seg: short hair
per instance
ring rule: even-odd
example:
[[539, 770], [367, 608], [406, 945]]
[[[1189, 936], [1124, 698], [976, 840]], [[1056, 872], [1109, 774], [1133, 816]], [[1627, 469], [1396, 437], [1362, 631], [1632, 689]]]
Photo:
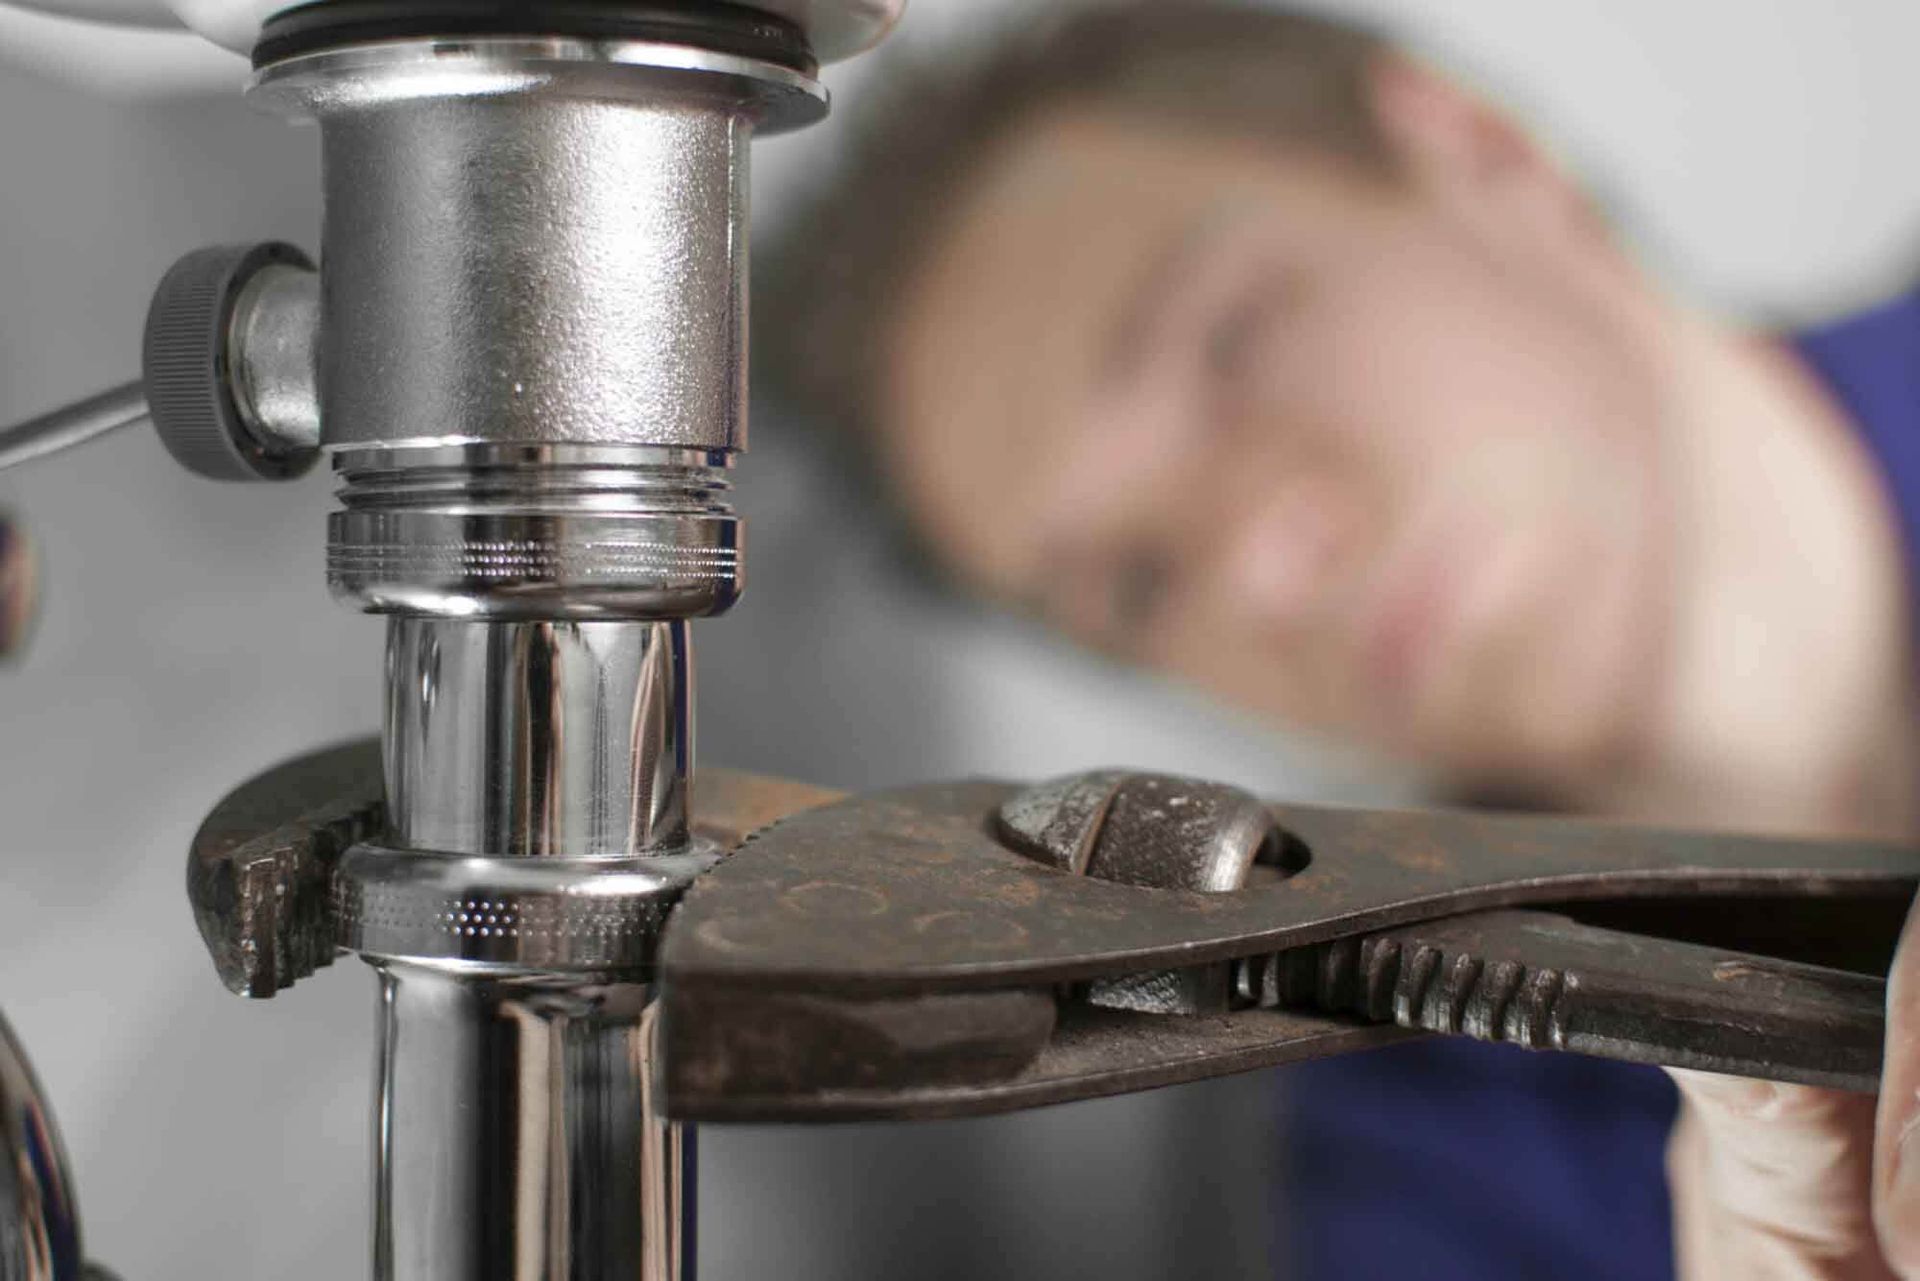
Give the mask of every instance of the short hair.
[[[969, 58], [943, 60], [927, 54], [893, 59], [882, 83], [861, 87], [842, 155], [799, 200], [756, 266], [753, 338], [756, 382], [778, 402], [865, 454], [884, 384], [887, 341], [913, 277], [949, 228], [961, 195], [997, 145], [1051, 110], [1091, 109], [1209, 135], [1269, 142], [1334, 158], [1368, 174], [1392, 175], [1397, 157], [1373, 113], [1367, 81], [1373, 64], [1392, 45], [1376, 31], [1354, 23], [1225, 0], [1110, 0], [1066, 5], [1040, 24], [1021, 24]], [[872, 482], [860, 459], [853, 470], [861, 482]]]

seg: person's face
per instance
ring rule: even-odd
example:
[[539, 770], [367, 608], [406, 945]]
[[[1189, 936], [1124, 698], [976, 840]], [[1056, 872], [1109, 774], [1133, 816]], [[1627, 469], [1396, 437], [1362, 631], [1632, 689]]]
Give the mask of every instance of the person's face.
[[1648, 697], [1666, 576], [1660, 465], [1661, 374], [1637, 336], [1636, 285], [1577, 196], [1528, 148], [1431, 84], [1413, 86], [1406, 172], [1391, 179], [1249, 142], [1214, 140], [1094, 112], [1059, 114], [1024, 127], [984, 169], [901, 305], [884, 400], [887, 460], [925, 532], [965, 579], [1103, 649], [1190, 677], [1239, 705], [1472, 772], [1560, 778], [1624, 748]]

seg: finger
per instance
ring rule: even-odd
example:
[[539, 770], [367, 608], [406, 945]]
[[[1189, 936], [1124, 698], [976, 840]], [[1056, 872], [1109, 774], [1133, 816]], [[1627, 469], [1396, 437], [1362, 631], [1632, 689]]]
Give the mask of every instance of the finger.
[[12, 653], [23, 644], [35, 603], [34, 565], [30, 546], [16, 525], [0, 517], [0, 657]]
[[1684, 1108], [1669, 1153], [1669, 1172], [1675, 1208], [1675, 1238], [1682, 1281], [1720, 1281], [1723, 1277], [1765, 1281], [1893, 1281], [1898, 1278], [1880, 1253], [1871, 1210], [1873, 1097], [1675, 1070]]
[[1920, 976], [1913, 972], [1920, 964], [1920, 907], [1910, 911], [1896, 959], [1889, 976], [1886, 1047], [1876, 1133], [1875, 1206], [1876, 1223], [1886, 1257], [1909, 1275], [1920, 1276]]

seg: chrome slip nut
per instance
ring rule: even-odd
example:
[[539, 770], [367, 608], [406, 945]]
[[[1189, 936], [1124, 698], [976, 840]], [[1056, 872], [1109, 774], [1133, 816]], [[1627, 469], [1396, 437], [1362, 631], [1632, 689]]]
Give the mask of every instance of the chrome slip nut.
[[718, 847], [697, 841], [683, 853], [615, 859], [537, 858], [481, 858], [359, 845], [344, 854], [334, 872], [332, 905], [336, 944], [373, 960], [453, 960], [544, 972], [635, 970], [650, 965], [670, 910], [691, 883], [719, 859]]
[[728, 502], [725, 452], [620, 446], [471, 445], [433, 449], [351, 451], [338, 456], [342, 509], [331, 515], [327, 573], [334, 594], [371, 612], [470, 620], [679, 619], [717, 615], [733, 605], [742, 590], [743, 525]]

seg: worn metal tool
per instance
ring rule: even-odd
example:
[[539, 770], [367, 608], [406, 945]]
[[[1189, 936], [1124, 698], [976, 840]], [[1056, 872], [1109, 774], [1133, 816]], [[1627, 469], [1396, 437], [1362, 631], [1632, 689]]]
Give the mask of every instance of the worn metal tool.
[[[935, 1116], [998, 1111], [1164, 1085], [1436, 1033], [1855, 1089], [1873, 1089], [1880, 1055], [1885, 968], [1920, 870], [1920, 851], [1868, 843], [1783, 841], [1506, 815], [1268, 807], [1230, 786], [1106, 770], [1024, 789], [989, 783], [928, 787], [862, 798], [719, 770], [699, 778], [701, 835], [733, 853], [674, 904], [659, 959], [665, 1013], [661, 1068], [672, 1113], [704, 1120]], [[379, 822], [381, 787], [376, 746], [365, 742], [296, 760], [242, 787], [212, 814], [194, 846], [189, 881], [202, 930], [223, 976], [235, 990], [265, 996], [358, 941], [359, 915], [343, 900], [340, 864]], [[512, 931], [524, 923], [503, 915], [485, 928]]]
[[1920, 871], [1920, 851], [1871, 843], [1786, 841], [1509, 815], [1263, 807], [1230, 788], [1106, 771], [1023, 791], [995, 782], [926, 787], [837, 803], [794, 816], [757, 836], [688, 892], [663, 946], [666, 1092], [675, 1115], [708, 1120], [950, 1115], [996, 1111], [1132, 1090], [1344, 1051], [1423, 1031], [1861, 1090], [1873, 1088], [1878, 1073], [1885, 969]]

